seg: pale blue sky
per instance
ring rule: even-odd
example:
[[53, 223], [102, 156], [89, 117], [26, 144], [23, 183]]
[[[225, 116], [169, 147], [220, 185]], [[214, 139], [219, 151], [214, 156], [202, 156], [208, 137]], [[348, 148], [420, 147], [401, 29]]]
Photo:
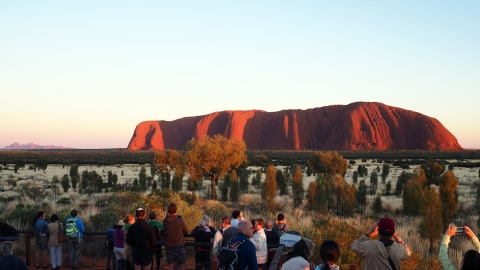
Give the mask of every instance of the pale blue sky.
[[137, 124], [146, 120], [170, 120], [224, 110], [260, 110], [304, 109], [362, 101], [374, 101], [419, 112], [439, 120], [455, 135], [464, 148], [480, 148], [480, 1], [300, 1], [150, 1], [0, 1], [0, 92], [1, 98], [0, 149], [14, 142], [61, 145], [78, 148], [101, 148], [126, 147]]

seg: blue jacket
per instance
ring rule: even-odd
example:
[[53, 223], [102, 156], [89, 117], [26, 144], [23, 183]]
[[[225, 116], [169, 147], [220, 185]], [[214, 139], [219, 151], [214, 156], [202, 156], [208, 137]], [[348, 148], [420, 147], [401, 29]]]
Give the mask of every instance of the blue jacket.
[[[257, 260], [256, 255], [256, 251], [255, 247], [251, 241], [247, 241], [238, 248], [239, 252], [239, 263], [240, 269], [245, 270], [258, 270]], [[230, 241], [235, 242], [240, 241], [246, 238], [248, 238], [245, 234], [238, 232], [237, 235]]]
[[34, 229], [38, 229], [40, 231], [40, 235], [35, 235], [35, 237], [39, 237], [42, 236], [47, 235], [48, 229], [48, 224], [45, 220], [41, 219], [38, 219], [35, 224]]
[[[82, 222], [81, 219], [80, 219], [76, 217], [71, 216], [70, 218], [75, 219], [77, 220], [75, 221], [79, 234], [79, 238], [82, 238], [83, 237], [84, 227]], [[65, 223], [66, 224], [68, 224], [68, 219], [69, 219], [68, 217]]]

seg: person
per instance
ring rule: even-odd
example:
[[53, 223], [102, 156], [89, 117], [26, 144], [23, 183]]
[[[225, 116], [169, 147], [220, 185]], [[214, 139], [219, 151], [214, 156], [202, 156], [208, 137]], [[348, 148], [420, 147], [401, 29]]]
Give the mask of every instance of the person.
[[[243, 269], [254, 270], [258, 269], [257, 259], [256, 254], [256, 250], [254, 245], [251, 241], [247, 241], [238, 247], [238, 251], [239, 253], [238, 257], [239, 269]], [[253, 236], [253, 227], [250, 221], [244, 220], [240, 220], [237, 226], [237, 232], [236, 236], [229, 240], [229, 243], [236, 243], [241, 241], [247, 238], [251, 239]]]
[[273, 222], [270, 220], [266, 220], [264, 229], [265, 231], [267, 241], [267, 245], [272, 244], [278, 244], [279, 242], [279, 238], [278, 234], [274, 231], [273, 230]]
[[313, 264], [308, 262], [308, 259], [312, 256], [315, 245], [311, 240], [306, 238], [301, 238], [298, 242], [294, 244], [290, 250], [285, 256], [282, 266], [281, 270], [289, 270], [287, 269], [296, 270], [312, 270], [316, 267]]
[[43, 269], [48, 268], [47, 264], [46, 257], [48, 246], [47, 247], [48, 237], [48, 223], [45, 221], [46, 217], [46, 213], [40, 210], [34, 218], [33, 227], [35, 231], [35, 236], [36, 256], [36, 267], [37, 269], [41, 267], [39, 261], [40, 252], [42, 255]]
[[114, 254], [114, 239], [113, 234], [116, 228], [116, 224], [115, 223], [112, 227], [107, 230], [107, 234], [106, 241], [109, 242], [111, 238], [113, 242], [111, 246], [109, 244], [107, 247], [107, 257], [106, 270], [111, 270], [111, 266], [114, 268], [112, 269], [116, 269], [116, 258]]
[[283, 213], [279, 213], [277, 216], [273, 230], [274, 231], [279, 235], [280, 235], [289, 230], [287, 225], [285, 217]]
[[169, 268], [173, 270], [176, 262], [178, 265], [178, 269], [185, 270], [186, 264], [186, 260], [185, 241], [184, 236], [188, 233], [186, 225], [182, 218], [177, 215], [177, 208], [176, 204], [172, 203], [168, 207], [168, 216], [163, 220], [163, 224], [165, 241], [165, 245], [167, 261]]
[[29, 269], [23, 260], [17, 256], [13, 255], [14, 244], [10, 241], [6, 241], [2, 244], [1, 248], [3, 255], [0, 259], [0, 270], [29, 270]]
[[149, 220], [150, 218], [149, 224], [152, 225], [155, 231], [156, 236], [157, 236], [157, 245], [156, 243], [154, 251], [154, 255], [156, 258], [156, 269], [159, 270], [160, 268], [160, 263], [162, 255], [162, 245], [158, 243], [161, 239], [161, 237], [163, 233], [163, 227], [161, 223], [155, 220], [157, 216], [156, 213], [152, 211], [152, 212], [149, 213]]
[[[464, 255], [463, 264], [461, 270], [468, 270], [472, 269], [474, 270], [479, 269], [480, 257], [478, 252], [480, 249], [480, 244], [479, 240], [472, 230], [467, 226], [463, 226], [464, 231], [463, 233], [472, 241], [475, 250], [468, 250]], [[452, 264], [448, 256], [448, 247], [450, 240], [450, 238], [456, 234], [457, 228], [462, 228], [453, 225], [449, 225], [441, 242], [439, 254], [439, 259], [442, 266], [444, 270], [457, 270]]]
[[115, 257], [117, 261], [117, 270], [122, 270], [123, 265], [126, 258], [124, 251], [124, 241], [125, 233], [124, 228], [125, 224], [123, 220], [119, 220], [116, 225], [116, 228], [113, 233], [114, 241], [114, 251]]
[[153, 254], [153, 249], [156, 245], [157, 239], [154, 228], [145, 221], [146, 213], [144, 208], [138, 208], [135, 213], [137, 220], [134, 224], [130, 226], [127, 236], [126, 242], [133, 248], [133, 261], [135, 270], [150, 270], [152, 262]]
[[258, 267], [264, 267], [268, 260], [268, 256], [267, 241], [264, 229], [264, 220], [263, 218], [259, 218], [255, 220], [254, 224], [255, 224], [253, 237], [250, 239], [254, 245], [256, 250], [256, 254], [257, 262]]
[[64, 231], [63, 225], [59, 222], [59, 218], [57, 214], [53, 214], [51, 217], [51, 223], [48, 224], [49, 237], [48, 240], [47, 245], [49, 248], [51, 261], [52, 269], [60, 269], [62, 262], [62, 243], [58, 241], [59, 233]]
[[[401, 269], [401, 262], [411, 256], [411, 248], [403, 242], [401, 238], [395, 233], [395, 222], [389, 218], [381, 218], [377, 224], [370, 229], [368, 233], [356, 239], [351, 245], [352, 252], [365, 259], [364, 269], [381, 270], [389, 269], [392, 270], [397, 270]], [[369, 240], [373, 237], [379, 235], [380, 237], [379, 241], [375, 240]], [[392, 235], [395, 241], [391, 241]]]
[[[125, 246], [124, 244], [124, 251], [126, 259], [125, 260], [126, 270], [132, 270], [133, 268], [133, 249], [130, 245], [126, 244]], [[135, 220], [134, 215], [130, 214], [125, 217], [123, 221], [124, 221], [125, 227], [124, 240], [126, 240], [130, 226], [134, 224]]]
[[338, 261], [340, 254], [340, 249], [338, 245], [335, 241], [331, 240], [326, 240], [321, 244], [320, 249], [320, 257], [324, 263], [319, 265], [314, 269], [317, 270], [340, 270], [340, 267], [335, 263]]
[[243, 213], [239, 210], [234, 210], [232, 213], [231, 226], [236, 228], [239, 222], [239, 221], [243, 220]]
[[70, 213], [71, 217], [67, 218], [66, 223], [66, 228], [67, 226], [66, 232], [67, 240], [69, 247], [69, 256], [71, 264], [71, 269], [77, 269], [79, 264], [81, 247], [82, 245], [82, 241], [84, 229], [83, 223], [81, 219], [77, 217], [78, 215], [78, 211], [74, 209]]
[[214, 257], [218, 259], [218, 254], [220, 250], [220, 249], [223, 245], [222, 246], [223, 240], [223, 236], [225, 232], [225, 230], [231, 227], [231, 223], [230, 225], [231, 220], [230, 217], [226, 216], [225, 216], [221, 219], [221, 223], [222, 229], [219, 230], [215, 233], [213, 241], [213, 253]]
[[[203, 242], [210, 243], [214, 236], [216, 232], [214, 228], [208, 225], [206, 217], [199, 220], [198, 226], [193, 229], [191, 233], [195, 240], [195, 242]], [[210, 247], [195, 247], [195, 262], [197, 270], [202, 269], [211, 269], [211, 264]]]

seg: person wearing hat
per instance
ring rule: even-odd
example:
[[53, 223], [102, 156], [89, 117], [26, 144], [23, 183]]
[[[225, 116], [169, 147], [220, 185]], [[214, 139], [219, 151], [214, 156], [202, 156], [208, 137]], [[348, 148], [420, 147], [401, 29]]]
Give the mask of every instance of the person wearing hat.
[[[394, 270], [401, 270], [401, 262], [411, 256], [411, 249], [395, 232], [395, 222], [389, 218], [382, 218], [375, 226], [371, 228], [367, 234], [363, 235], [354, 241], [351, 246], [352, 251], [361, 257], [365, 259], [364, 268], [371, 270], [383, 270], [387, 269]], [[379, 240], [372, 240], [370, 239], [378, 235], [379, 235]]]
[[127, 236], [126, 243], [133, 247], [133, 262], [136, 270], [146, 269], [150, 270], [152, 262], [153, 250], [157, 242], [157, 237], [154, 228], [149, 224], [145, 221], [146, 213], [144, 208], [138, 208], [135, 213], [137, 220], [134, 224], [130, 226]]
[[124, 251], [124, 230], [125, 224], [123, 220], [119, 220], [116, 225], [116, 228], [113, 233], [114, 241], [114, 254], [116, 258], [117, 262], [117, 270], [122, 270], [123, 264], [126, 259], [126, 257]]

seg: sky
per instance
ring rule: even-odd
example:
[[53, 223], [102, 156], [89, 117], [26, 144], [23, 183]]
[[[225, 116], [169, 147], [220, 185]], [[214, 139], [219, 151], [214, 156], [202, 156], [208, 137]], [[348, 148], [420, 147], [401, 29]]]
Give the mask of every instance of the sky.
[[463, 148], [480, 148], [480, 1], [179, 1], [0, 1], [0, 149], [15, 142], [82, 148], [126, 148], [137, 124], [149, 120], [169, 120], [227, 110], [264, 110], [269, 112], [287, 109], [305, 109], [363, 101], [377, 102], [418, 112], [437, 119], [456, 137]]

